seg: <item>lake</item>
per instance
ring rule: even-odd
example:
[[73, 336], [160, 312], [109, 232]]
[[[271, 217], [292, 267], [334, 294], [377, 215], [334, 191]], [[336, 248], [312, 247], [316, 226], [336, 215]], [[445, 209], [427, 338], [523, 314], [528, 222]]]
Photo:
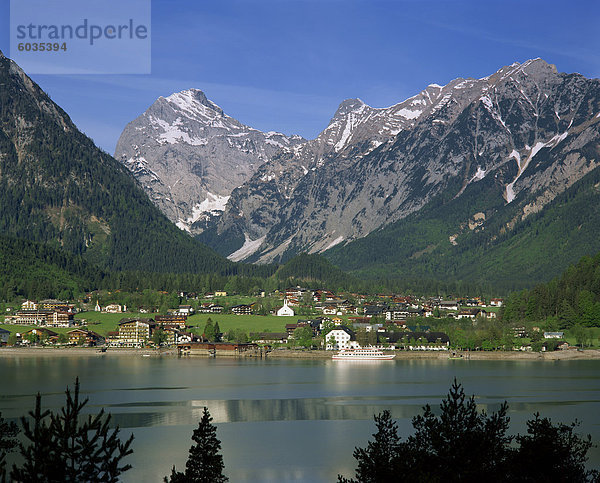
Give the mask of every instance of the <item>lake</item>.
[[[35, 395], [39, 390], [44, 408], [56, 409], [64, 405], [64, 389], [79, 376], [83, 395], [90, 398], [89, 410], [94, 413], [104, 406], [122, 430], [123, 437], [135, 434], [134, 452], [127, 461], [135, 467], [125, 474], [123, 480], [129, 482], [158, 482], [169, 473], [173, 464], [183, 470], [191, 442], [191, 436], [201, 416], [203, 405], [208, 407], [217, 425], [227, 474], [232, 482], [335, 482], [338, 472], [351, 477], [356, 463], [351, 454], [355, 446], [364, 446], [374, 431], [373, 414], [388, 408], [397, 420], [402, 435], [411, 434], [411, 418], [427, 403], [437, 408], [455, 376], [464, 386], [467, 394], [475, 394], [479, 407], [494, 412], [505, 399], [510, 403], [511, 432], [524, 432], [524, 422], [536, 411], [557, 421], [570, 422], [576, 418], [582, 421], [581, 431], [592, 435], [600, 443], [600, 361], [563, 361], [557, 362], [519, 361], [411, 360], [360, 362], [313, 360], [142, 357], [105, 354], [96, 356], [0, 357], [1, 388], [0, 393], [0, 412], [8, 419], [16, 418], [33, 408]], [[590, 453], [595, 467], [600, 466], [600, 449], [594, 448]]]

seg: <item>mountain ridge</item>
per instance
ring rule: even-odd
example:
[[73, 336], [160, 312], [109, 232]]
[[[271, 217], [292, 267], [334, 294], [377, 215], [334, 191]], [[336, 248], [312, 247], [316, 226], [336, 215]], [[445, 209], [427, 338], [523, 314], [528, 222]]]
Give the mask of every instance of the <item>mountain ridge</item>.
[[[354, 129], [355, 140], [345, 147], [339, 146], [340, 114], [346, 115], [346, 126], [369, 107], [360, 101], [348, 100], [343, 102], [329, 125], [317, 138], [277, 156], [261, 167], [249, 182], [233, 191], [224, 215], [200, 238], [210, 243], [224, 237], [239, 240], [238, 244], [264, 237], [260, 247], [245, 260], [264, 262], [285, 259], [286, 254], [306, 250], [312, 253], [321, 252], [336, 244], [360, 238], [419, 209], [440, 189], [445, 189], [444, 178], [462, 176], [456, 196], [470, 183], [481, 179], [492, 170], [500, 168], [512, 193], [519, 190], [522, 180], [518, 167], [507, 166], [510, 154], [523, 155], [523, 171], [527, 171], [526, 161], [551, 142], [557, 144], [564, 140], [553, 131], [538, 141], [536, 114], [540, 100], [532, 97], [560, 82], [556, 67], [536, 58], [520, 64], [513, 63], [482, 79], [454, 79], [445, 86], [432, 84], [419, 94], [388, 108], [377, 109], [388, 114], [382, 124], [392, 127], [393, 111], [404, 114], [403, 122], [386, 138], [374, 141], [374, 136], [384, 134], [374, 122], [370, 111], [366, 116], [372, 129], [367, 135]], [[467, 148], [466, 141], [456, 138], [443, 163], [431, 157], [436, 153], [426, 152], [428, 146], [456, 135], [452, 130], [453, 122], [463, 122], [460, 116], [468, 107], [475, 118], [465, 120], [471, 144]], [[511, 109], [528, 122], [532, 140], [518, 128], [512, 134], [500, 112], [507, 109], [509, 123], [515, 123]], [[478, 138], [479, 122], [489, 131], [497, 132], [504, 145], [489, 135], [484, 146]], [[490, 161], [498, 149], [506, 150], [506, 145], [511, 148], [502, 155], [506, 159]], [[411, 155], [420, 148], [421, 166]], [[409, 138], [421, 134], [418, 147]], [[333, 186], [329, 179], [340, 180], [341, 187]], [[395, 162], [394, 157], [406, 157], [402, 163]], [[350, 171], [360, 180], [344, 175]], [[431, 134], [440, 138], [433, 141], [427, 137]], [[486, 170], [482, 162], [492, 164]], [[528, 104], [513, 108], [514, 103]], [[522, 99], [515, 99], [515, 90]], [[504, 102], [497, 95], [507, 96]], [[366, 170], [367, 159], [372, 165]]]
[[3, 163], [0, 169], [0, 203], [3, 208], [0, 218], [0, 227], [5, 235], [60, 247], [104, 269], [184, 272], [189, 271], [235, 271], [233, 264], [174, 227], [149, 200], [132, 175], [124, 166], [99, 148], [75, 126], [67, 114], [57, 105], [11, 59], [0, 58], [0, 154]]

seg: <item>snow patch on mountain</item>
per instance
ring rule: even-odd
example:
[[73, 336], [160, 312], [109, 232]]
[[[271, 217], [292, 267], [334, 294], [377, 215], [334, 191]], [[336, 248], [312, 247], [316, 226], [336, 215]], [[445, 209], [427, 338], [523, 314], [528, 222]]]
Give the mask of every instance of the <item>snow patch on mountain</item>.
[[235, 262], [240, 261], [250, 256], [256, 252], [264, 241], [266, 236], [261, 237], [255, 240], [250, 239], [247, 234], [244, 234], [245, 238], [245, 242], [241, 248], [227, 256], [228, 259]]
[[191, 232], [191, 226], [207, 214], [214, 216], [220, 216], [225, 209], [227, 203], [230, 197], [229, 195], [225, 196], [216, 195], [207, 191], [207, 195], [206, 199], [192, 207], [191, 215], [185, 219], [181, 219], [177, 220], [176, 224], [180, 229]]
[[[180, 129], [181, 122], [175, 122], [171, 124], [161, 119], [159, 119], [153, 116], [149, 116], [150, 122], [155, 126], [160, 127], [163, 131], [159, 136], [159, 141], [163, 141], [169, 144], [185, 143], [190, 145], [199, 146], [208, 144], [208, 140], [204, 138], [193, 138], [186, 132]], [[177, 119], [181, 121], [181, 117]]]
[[486, 174], [486, 172], [487, 171], [483, 170], [479, 165], [477, 171], [475, 174], [471, 180], [471, 181], [480, 180], [484, 178]]
[[339, 236], [334, 240], [325, 248], [321, 251], [325, 251], [331, 248], [332, 248], [340, 243], [344, 240], [344, 236]]
[[337, 151], [341, 150], [344, 147], [352, 132], [353, 125], [354, 119], [355, 121], [354, 115], [351, 114], [349, 118], [345, 123], [344, 130], [341, 136], [339, 141], [334, 145], [334, 149]]
[[406, 108], [404, 108], [397, 111], [399, 115], [406, 118], [407, 119], [416, 119], [421, 115], [423, 111], [421, 110], [410, 110]]
[[191, 117], [199, 117], [209, 119], [214, 119], [218, 117], [226, 117], [220, 107], [207, 99], [203, 92], [197, 89], [188, 89], [171, 95], [165, 98], [166, 101], [175, 106], [175, 109], [187, 114]]
[[509, 159], [513, 158], [517, 161], [518, 167], [518, 174], [512, 182], [506, 186], [505, 194], [505, 198], [508, 203], [512, 202], [515, 199], [514, 186], [532, 160], [540, 150], [546, 147], [554, 148], [568, 136], [569, 132], [567, 131], [556, 135], [546, 142], [537, 142], [531, 150], [530, 153], [525, 162], [521, 163], [521, 158], [518, 152], [514, 149], [510, 154]]
[[180, 230], [185, 231], [189, 233], [190, 231], [190, 229], [188, 225], [184, 222], [180, 220], [175, 223], [175, 224]]
[[216, 195], [208, 192], [205, 200], [198, 204], [193, 207], [192, 211], [192, 215], [188, 218], [187, 222], [192, 223], [198, 220], [203, 213], [218, 211], [224, 211], [227, 203], [230, 198], [230, 195], [224, 196]]
[[[547, 143], [541, 142], [537, 142], [531, 150], [531, 151], [525, 162], [521, 164], [521, 158], [519, 154], [518, 157], [515, 157], [518, 165], [518, 171], [517, 175], [513, 181], [506, 186], [505, 197], [507, 203], [511, 203], [515, 199], [514, 186], [533, 158], [542, 148], [546, 147]], [[513, 153], [517, 153], [514, 150], [511, 153], [511, 158]]]

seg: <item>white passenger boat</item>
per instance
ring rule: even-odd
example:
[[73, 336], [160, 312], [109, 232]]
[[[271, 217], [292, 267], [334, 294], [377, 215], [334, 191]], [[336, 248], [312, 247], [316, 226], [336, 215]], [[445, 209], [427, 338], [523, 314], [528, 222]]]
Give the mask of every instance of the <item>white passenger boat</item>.
[[338, 353], [333, 355], [332, 358], [334, 360], [390, 360], [394, 358], [396, 354], [384, 354], [381, 350], [373, 348], [364, 348], [360, 349], [343, 349]]

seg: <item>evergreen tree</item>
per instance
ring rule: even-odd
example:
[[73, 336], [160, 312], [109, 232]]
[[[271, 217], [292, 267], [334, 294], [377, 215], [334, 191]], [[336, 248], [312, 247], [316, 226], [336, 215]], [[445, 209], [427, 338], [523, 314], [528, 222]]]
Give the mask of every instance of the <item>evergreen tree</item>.
[[46, 420], [51, 413], [47, 410], [42, 412], [41, 407], [41, 398], [38, 392], [36, 399], [35, 410], [28, 413], [33, 421], [33, 427], [29, 426], [29, 421], [25, 418], [21, 419], [24, 435], [30, 441], [30, 445], [19, 444], [20, 452], [24, 459], [23, 467], [19, 468], [13, 466], [11, 473], [11, 479], [15, 481], [32, 482], [37, 480], [42, 481], [56, 481], [56, 470], [50, 461], [49, 451], [51, 450], [53, 445], [49, 427]]
[[6, 481], [6, 458], [7, 454], [13, 451], [17, 447], [18, 441], [15, 439], [18, 433], [18, 428], [16, 424], [12, 422], [7, 422], [0, 413], [0, 481]]
[[205, 325], [204, 332], [203, 334], [206, 339], [212, 342], [216, 341], [215, 340], [215, 327], [212, 322], [211, 318], [208, 318], [206, 323]]
[[172, 468], [171, 476], [164, 479], [165, 483], [222, 483], [228, 481], [227, 477], [223, 475], [224, 465], [222, 456], [219, 452], [221, 448], [221, 443], [216, 434], [216, 427], [211, 423], [212, 419], [207, 407], [204, 406], [203, 415], [198, 427], [193, 433], [192, 439], [196, 444], [190, 448], [185, 473], [177, 472], [175, 467]]
[[412, 422], [415, 432], [404, 441], [400, 441], [396, 424], [387, 410], [375, 417], [377, 431], [365, 449], [356, 448], [354, 454], [357, 464], [355, 480], [338, 476], [338, 483], [386, 483], [392, 481], [423, 482], [496, 482], [513, 481], [517, 482], [560, 481], [580, 483], [600, 481], [598, 470], [586, 471], [587, 454], [592, 445], [590, 436], [583, 437], [574, 433], [578, 423], [553, 425], [549, 419], [535, 415], [534, 419], [527, 422], [528, 434], [516, 436], [517, 448], [511, 445], [513, 438], [507, 435], [509, 419], [507, 415], [508, 407], [505, 402], [497, 412], [490, 415], [477, 411], [473, 396], [467, 399], [461, 386], [455, 380], [447, 397], [440, 406], [440, 416], [435, 416], [429, 405], [425, 405], [423, 415], [416, 416]]
[[[587, 452], [592, 447], [591, 436], [581, 437], [574, 432], [578, 424], [577, 420], [569, 425], [561, 424], [553, 425], [550, 419], [540, 417], [539, 413], [535, 413], [533, 420], [527, 421], [527, 435], [517, 435], [516, 439], [519, 444], [519, 450], [515, 452], [510, 465], [513, 475], [513, 480], [525, 482], [550, 481], [556, 481], [558, 475], [559, 480], [574, 483], [592, 481], [599, 481], [598, 470], [587, 471], [585, 467], [587, 460]], [[533, 460], [536, 464], [532, 465]]]
[[13, 466], [11, 473], [11, 480], [19, 482], [48, 481], [53, 482], [71, 482], [90, 481], [117, 482], [120, 474], [130, 469], [130, 465], [121, 465], [122, 459], [133, 452], [130, 448], [133, 439], [133, 435], [123, 443], [119, 438], [119, 428], [109, 431], [110, 415], [105, 416], [103, 409], [97, 416], [88, 415], [87, 419], [82, 419], [82, 412], [89, 399], [79, 400], [79, 382], [77, 378], [73, 396], [68, 387], [66, 391], [66, 405], [56, 414], [41, 409], [41, 395], [37, 394], [35, 411], [29, 413], [33, 423], [32, 427], [26, 417], [21, 418], [24, 434], [29, 443], [20, 443], [20, 451], [24, 461], [21, 467]]
[[455, 379], [449, 393], [440, 405], [441, 415], [436, 417], [429, 405], [425, 405], [423, 415], [416, 416], [412, 422], [415, 432], [402, 446], [405, 457], [402, 462], [406, 464], [405, 471], [417, 480], [434, 480], [451, 469], [460, 468], [461, 478], [468, 481], [488, 479], [496, 473], [499, 479], [505, 472], [505, 462], [509, 445], [512, 438], [506, 435], [509, 423], [507, 403], [502, 404], [497, 412], [489, 415], [484, 412], [478, 412], [474, 397], [467, 398], [461, 385]]
[[214, 332], [215, 336], [214, 341], [216, 342], [220, 342], [221, 340], [222, 333], [221, 332], [218, 321], [216, 321], [214, 327]]
[[349, 480], [339, 476], [338, 483], [351, 483], [356, 481], [367, 483], [374, 483], [390, 481], [394, 481], [397, 479], [398, 453], [400, 439], [397, 433], [397, 423], [393, 421], [389, 410], [384, 410], [382, 414], [374, 416], [377, 432], [373, 434], [374, 441], [369, 441], [366, 449], [360, 448], [355, 448], [353, 455], [358, 463], [356, 471], [356, 476], [357, 480]]

